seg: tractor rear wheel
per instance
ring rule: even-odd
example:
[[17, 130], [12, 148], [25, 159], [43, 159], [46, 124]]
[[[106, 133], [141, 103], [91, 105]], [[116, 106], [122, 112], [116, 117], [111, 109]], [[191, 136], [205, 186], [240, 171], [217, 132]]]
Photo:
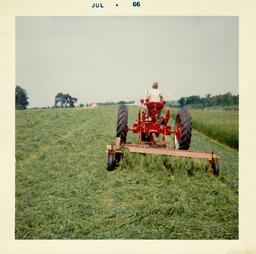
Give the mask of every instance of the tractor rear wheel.
[[128, 114], [128, 109], [126, 105], [120, 105], [118, 111], [117, 122], [116, 133], [116, 137], [120, 137], [121, 141], [121, 144], [125, 144], [126, 142], [127, 132]]
[[177, 149], [184, 150], [188, 150], [190, 146], [191, 138], [192, 126], [192, 122], [190, 113], [187, 109], [183, 108], [181, 108], [177, 114], [176, 116], [175, 125], [174, 130], [175, 128], [176, 133], [174, 137], [174, 142], [176, 150]]

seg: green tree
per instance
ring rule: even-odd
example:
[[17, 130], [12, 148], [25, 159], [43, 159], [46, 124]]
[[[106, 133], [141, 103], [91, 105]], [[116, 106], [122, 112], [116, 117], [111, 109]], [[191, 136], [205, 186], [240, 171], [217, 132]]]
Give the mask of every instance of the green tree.
[[78, 99], [68, 94], [58, 93], [55, 97], [55, 107], [59, 107], [60, 104], [60, 107], [75, 107], [75, 105], [74, 105], [77, 101]]
[[72, 108], [76, 106], [74, 105], [77, 101], [78, 99], [69, 95], [69, 94], [64, 95], [66, 96], [66, 101], [68, 106], [69, 104], [69, 107], [73, 107]]
[[179, 104], [183, 107], [185, 105], [186, 101], [184, 97], [181, 97], [178, 101]]
[[61, 108], [62, 107], [63, 109], [63, 104], [64, 106], [63, 101], [62, 99], [63, 95], [62, 93], [58, 93], [55, 97], [55, 101], [54, 106], [57, 108], [60, 103]]
[[199, 104], [200, 102], [200, 96], [189, 96], [191, 97], [187, 97], [186, 100], [186, 105], [191, 104]]
[[29, 104], [28, 99], [28, 97], [25, 89], [21, 88], [20, 86], [16, 86], [15, 93], [15, 99], [16, 109], [26, 109]]

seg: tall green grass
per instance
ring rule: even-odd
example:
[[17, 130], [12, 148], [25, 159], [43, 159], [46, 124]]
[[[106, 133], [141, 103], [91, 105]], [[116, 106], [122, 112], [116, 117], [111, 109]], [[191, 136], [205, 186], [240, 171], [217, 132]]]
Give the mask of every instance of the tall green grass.
[[[239, 143], [239, 135], [238, 126], [239, 122], [238, 119], [239, 115], [236, 111], [210, 110], [190, 110], [191, 115], [192, 119], [192, 124], [193, 128], [214, 139], [233, 148], [238, 149]], [[178, 111], [177, 109], [172, 109], [172, 117], [174, 120]]]
[[[213, 147], [220, 158], [221, 175], [217, 177], [205, 172], [206, 161], [197, 159], [174, 158], [163, 156], [131, 154], [127, 150], [119, 168], [110, 172], [106, 170], [107, 155], [106, 147], [115, 137], [115, 130], [117, 106], [108, 106], [92, 109], [53, 109], [16, 111], [16, 174], [15, 239], [238, 239], [238, 155], [236, 151], [215, 142], [193, 130], [191, 149], [210, 151]], [[137, 115], [137, 107], [129, 106], [129, 126], [133, 123]], [[138, 136], [129, 132], [127, 140], [133, 143], [138, 141]]]

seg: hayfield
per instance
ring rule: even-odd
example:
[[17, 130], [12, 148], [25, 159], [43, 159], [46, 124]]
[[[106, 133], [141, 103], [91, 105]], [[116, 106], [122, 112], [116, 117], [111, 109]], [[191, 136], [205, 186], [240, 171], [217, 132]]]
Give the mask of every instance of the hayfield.
[[[216, 154], [221, 155], [220, 166], [221, 172], [219, 177], [205, 172], [205, 161], [196, 159], [174, 158], [162, 156], [131, 154], [127, 151], [120, 167], [111, 173], [106, 170], [106, 146], [115, 138], [116, 106], [106, 106], [88, 110], [83, 108], [67, 109], [44, 109], [16, 111], [16, 183], [15, 238], [20, 239], [238, 239], [238, 152], [220, 144], [193, 130], [191, 149], [210, 151], [214, 147]], [[129, 106], [129, 126], [137, 117], [137, 107]], [[128, 141], [137, 143], [137, 136], [129, 132]]]

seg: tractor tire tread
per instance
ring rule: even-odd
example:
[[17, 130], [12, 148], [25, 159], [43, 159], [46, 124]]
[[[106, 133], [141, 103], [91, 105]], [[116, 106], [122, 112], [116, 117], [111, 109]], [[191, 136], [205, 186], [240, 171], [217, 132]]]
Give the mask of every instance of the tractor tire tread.
[[190, 113], [187, 109], [183, 108], [181, 109], [180, 109], [177, 115], [176, 119], [176, 121], [179, 116], [181, 123], [181, 131], [180, 144], [179, 149], [182, 150], [188, 150], [190, 146], [191, 138], [192, 126], [192, 122]]
[[120, 105], [118, 109], [117, 121], [116, 132], [116, 137], [120, 137], [121, 138], [121, 142], [122, 144], [126, 143], [127, 132], [128, 114], [128, 109], [126, 105]]

